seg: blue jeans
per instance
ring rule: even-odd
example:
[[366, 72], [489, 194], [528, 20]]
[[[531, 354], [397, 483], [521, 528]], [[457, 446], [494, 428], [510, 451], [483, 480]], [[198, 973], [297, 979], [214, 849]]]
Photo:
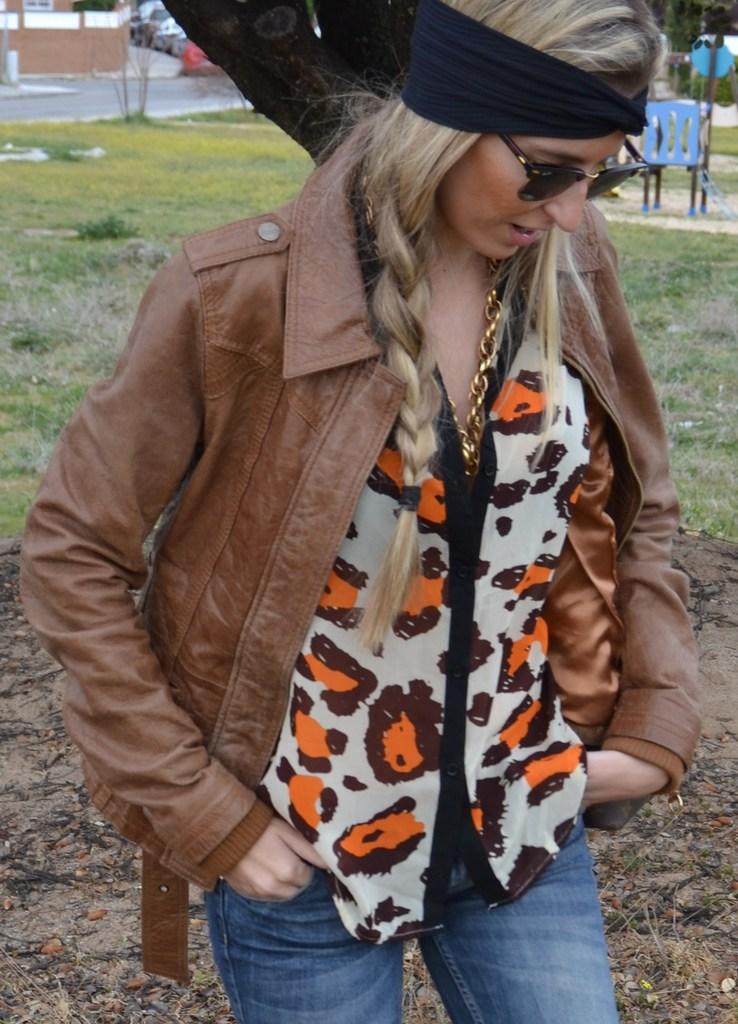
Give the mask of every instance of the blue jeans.
[[[527, 892], [513, 902], [489, 910], [476, 893], [462, 865], [455, 866], [448, 892], [444, 927], [418, 940], [426, 963], [454, 1024], [618, 1024], [592, 864], [580, 819], [558, 855]], [[315, 870], [308, 886], [288, 901], [270, 902], [240, 896], [224, 882], [205, 897], [215, 958], [238, 1024], [401, 1024], [403, 949], [401, 941], [375, 945], [357, 941], [343, 927], [336, 912], [323, 873]]]

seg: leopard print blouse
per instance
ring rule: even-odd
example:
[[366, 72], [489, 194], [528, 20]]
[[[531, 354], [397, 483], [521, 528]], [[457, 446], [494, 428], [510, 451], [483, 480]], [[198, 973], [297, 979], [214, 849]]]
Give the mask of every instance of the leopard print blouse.
[[357, 617], [393, 527], [401, 479], [400, 453], [390, 445], [382, 453], [364, 489], [295, 667], [288, 712], [259, 794], [314, 845], [328, 865], [335, 904], [346, 928], [359, 939], [377, 943], [442, 927], [443, 899], [452, 862], [460, 856], [489, 907], [520, 896], [557, 852], [577, 818], [586, 779], [586, 756], [580, 741], [565, 722], [546, 661], [547, 627], [540, 611], [557, 564], [588, 459], [588, 427], [582, 383], [568, 367], [560, 367], [559, 403], [551, 431], [537, 459], [544, 401], [536, 336], [525, 337], [489, 412], [479, 473], [471, 494], [464, 480], [458, 439], [453, 429], [443, 431], [438, 471], [424, 483], [418, 512], [423, 573], [379, 654], [372, 654], [357, 641]]

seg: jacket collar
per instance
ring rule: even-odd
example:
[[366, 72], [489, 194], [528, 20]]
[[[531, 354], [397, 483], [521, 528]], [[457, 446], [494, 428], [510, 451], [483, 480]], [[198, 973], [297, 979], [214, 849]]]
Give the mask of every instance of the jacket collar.
[[284, 378], [289, 379], [379, 356], [382, 352], [370, 332], [363, 280], [358, 260], [353, 215], [346, 193], [345, 154], [343, 147], [311, 175], [295, 203], [293, 236], [290, 244], [286, 296]]
[[[285, 334], [283, 374], [286, 380], [380, 356], [382, 351], [370, 332], [364, 285], [358, 260], [353, 212], [347, 197], [345, 147], [340, 147], [327, 162], [312, 173], [293, 205], [293, 236], [290, 244], [286, 293]], [[574, 239], [576, 259], [581, 272], [600, 270], [602, 263], [592, 214], [587, 211]], [[563, 340], [563, 357], [572, 356], [579, 362], [582, 356], [582, 333], [588, 330], [587, 318], [582, 309], [570, 310], [569, 329]]]

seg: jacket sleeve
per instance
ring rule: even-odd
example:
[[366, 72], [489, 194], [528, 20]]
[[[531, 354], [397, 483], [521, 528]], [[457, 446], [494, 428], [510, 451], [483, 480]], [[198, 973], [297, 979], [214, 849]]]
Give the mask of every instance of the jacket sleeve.
[[111, 379], [93, 387], [62, 435], [28, 519], [22, 554], [21, 592], [26, 613], [45, 647], [66, 668], [65, 719], [68, 731], [99, 779], [118, 797], [141, 809], [167, 854], [175, 853], [177, 864], [207, 865], [216, 875], [235, 863], [268, 823], [271, 812], [208, 752], [198, 727], [175, 702], [130, 593], [144, 585], [147, 569], [142, 544], [186, 473], [200, 435], [203, 416], [203, 334], [198, 283], [182, 253], [160, 271], [144, 297], [127, 347]]
[[595, 217], [603, 263], [596, 282], [598, 307], [606, 330], [618, 392], [618, 404], [630, 460], [643, 489], [639, 514], [618, 553], [616, 603], [624, 628], [620, 694], [602, 746], [622, 750], [653, 761], [653, 744], [678, 756], [687, 768], [691, 761], [699, 736], [700, 718], [696, 643], [687, 612], [688, 586], [686, 576], [672, 567], [672, 541], [679, 522], [679, 507], [668, 463], [668, 445], [657, 399], [635, 339], [617, 276], [617, 259], [600, 214]]

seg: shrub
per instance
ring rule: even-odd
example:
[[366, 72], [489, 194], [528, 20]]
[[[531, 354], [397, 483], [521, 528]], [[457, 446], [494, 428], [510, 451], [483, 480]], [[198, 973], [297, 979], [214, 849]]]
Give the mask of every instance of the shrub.
[[127, 238], [136, 234], [136, 228], [115, 215], [111, 215], [98, 220], [81, 223], [76, 226], [78, 237], [85, 240], [98, 240]]
[[89, 11], [114, 11], [116, 4], [116, 0], [74, 0], [73, 6], [74, 12]]
[[[729, 105], [737, 102], [734, 92], [734, 88], [730, 75], [728, 75], [719, 80], [716, 93], [716, 103]], [[735, 65], [736, 71], [738, 74], [738, 58], [736, 58]]]
[[11, 325], [9, 341], [11, 349], [15, 351], [46, 352], [54, 348], [60, 339], [48, 330], [31, 324], [19, 324]]

